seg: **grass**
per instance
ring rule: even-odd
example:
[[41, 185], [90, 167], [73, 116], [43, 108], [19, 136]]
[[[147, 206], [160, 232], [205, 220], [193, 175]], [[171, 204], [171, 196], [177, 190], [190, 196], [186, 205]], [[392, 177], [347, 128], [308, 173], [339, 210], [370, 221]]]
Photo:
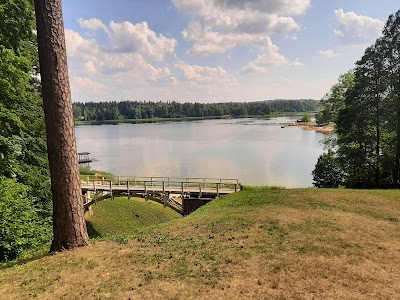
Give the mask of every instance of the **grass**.
[[147, 202], [140, 198], [134, 198], [129, 200], [126, 198], [115, 198], [114, 200], [104, 201], [92, 206], [94, 213], [87, 221], [88, 234], [92, 238], [104, 238], [116, 235], [126, 235], [137, 232], [141, 229], [148, 226], [160, 224], [177, 218], [181, 218], [180, 214], [170, 209], [164, 209], [162, 205], [148, 200]]
[[93, 176], [97, 174], [105, 175], [109, 176], [113, 176], [113, 174], [109, 172], [102, 171], [89, 169], [87, 168], [82, 168], [81, 166], [80, 171], [81, 178], [84, 175], [89, 176]]
[[[136, 225], [124, 234], [109, 235], [106, 241], [95, 241], [93, 246], [44, 257], [25, 264], [0, 271], [0, 298], [9, 299], [117, 299], [362, 299], [400, 299], [400, 293], [400, 199], [400, 191], [368, 191], [265, 188], [246, 188], [243, 191], [214, 201], [185, 218], [175, 218], [161, 225], [141, 227]], [[104, 218], [119, 217], [125, 210], [105, 208], [111, 202], [104, 201]], [[92, 220], [102, 234], [111, 228], [119, 227], [113, 224], [100, 225]], [[101, 214], [95, 206], [95, 216]]]

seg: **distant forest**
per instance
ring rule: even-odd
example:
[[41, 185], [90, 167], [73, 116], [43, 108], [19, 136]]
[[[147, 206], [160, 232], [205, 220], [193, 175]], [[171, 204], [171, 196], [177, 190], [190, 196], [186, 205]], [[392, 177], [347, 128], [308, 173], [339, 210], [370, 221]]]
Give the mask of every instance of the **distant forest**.
[[140, 101], [104, 102], [89, 102], [85, 103], [77, 102], [73, 105], [74, 118], [77, 120], [94, 121], [129, 119], [175, 118], [206, 117], [210, 117], [231, 116], [235, 117], [244, 116], [261, 116], [268, 115], [272, 113], [283, 112], [297, 113], [316, 111], [320, 109], [320, 102], [316, 100], [307, 99], [309, 100], [278, 100], [251, 102], [206, 103], [195, 103], [161, 102]]

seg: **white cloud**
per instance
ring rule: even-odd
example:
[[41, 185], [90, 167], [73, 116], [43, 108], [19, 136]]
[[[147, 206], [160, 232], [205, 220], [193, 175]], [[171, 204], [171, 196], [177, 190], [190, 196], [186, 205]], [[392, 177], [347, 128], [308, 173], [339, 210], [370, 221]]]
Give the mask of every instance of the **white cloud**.
[[207, 1], [203, 0], [173, 0], [176, 7], [181, 11], [195, 18], [195, 21], [198, 22], [207, 30], [213, 29], [217, 31], [226, 31], [238, 33], [266, 33], [283, 32], [300, 29], [300, 26], [292, 18], [287, 15], [294, 15], [304, 13], [310, 4], [310, 0], [298, 0], [294, 2], [289, 0], [283, 1], [274, 0], [262, 1], [238, 1], [216, 0]]
[[[145, 22], [134, 24], [130, 22], [125, 22], [119, 23], [111, 21], [107, 27], [100, 19], [88, 19], [90, 20], [79, 19], [78, 22], [82, 28], [88, 29], [90, 33], [94, 33], [98, 30], [102, 28], [108, 37], [108, 44], [103, 45], [101, 46], [111, 52], [138, 53], [146, 58], [158, 61], [162, 61], [166, 55], [170, 55], [174, 54], [177, 43], [175, 39], [166, 37], [161, 34], [157, 35], [154, 31], [150, 29], [147, 22]], [[75, 36], [80, 45], [82, 42], [82, 37]], [[71, 50], [74, 46], [75, 42], [70, 44]]]
[[348, 45], [367, 44], [372, 43], [380, 34], [384, 26], [384, 22], [378, 19], [373, 18], [366, 16], [358, 15], [353, 12], [344, 12], [343, 9], [335, 10], [336, 19], [338, 23], [337, 28], [334, 29], [334, 33], [343, 43]]
[[[231, 8], [238, 8], [248, 10], [254, 10], [261, 11], [267, 13], [285, 14], [292, 15], [296, 15], [304, 13], [310, 6], [311, 2], [310, 0], [216, 0], [214, 1], [217, 6]], [[189, 0], [185, 2], [190, 2]]]
[[259, 46], [259, 43], [264, 41], [269, 34], [273, 33], [286, 34], [289, 32], [300, 29], [300, 27], [291, 16], [302, 14], [309, 8], [312, 0], [297, 0], [293, 1], [287, 0], [207, 0], [172, 0], [177, 9], [189, 15], [193, 18], [186, 29], [181, 33], [186, 40], [195, 42], [191, 50], [192, 53], [200, 55], [222, 54], [238, 46], [244, 45], [250, 47]]
[[81, 18], [77, 20], [81, 28], [85, 28], [94, 31], [98, 31], [96, 30], [102, 29], [107, 33], [109, 33], [109, 31], [107, 27], [102, 21], [96, 18], [89, 19], [87, 20]]
[[158, 35], [152, 30], [151, 30], [146, 22], [135, 24], [128, 22], [118, 23], [114, 22], [110, 22], [109, 28], [110, 32], [111, 51], [132, 52], [136, 52], [150, 59], [160, 61], [164, 59], [165, 55], [174, 53], [177, 43], [175, 39], [169, 39], [162, 35]]
[[76, 88], [88, 90], [95, 90], [103, 92], [106, 90], [106, 87], [103, 85], [99, 83], [93, 81], [89, 78], [85, 77], [75, 76], [74, 79], [74, 84]]
[[88, 74], [93, 75], [97, 73], [98, 72], [95, 62], [92, 60], [90, 60], [85, 63], [84, 64], [84, 71]]
[[71, 90], [73, 95], [78, 96], [79, 100], [86, 99], [93, 99], [100, 98], [105, 96], [109, 96], [108, 90], [107, 86], [94, 81], [87, 77], [75, 76], [71, 76]]
[[[270, 34], [280, 34], [285, 37], [293, 37], [292, 32], [302, 29], [292, 16], [304, 14], [311, 5], [311, 0], [191, 0], [172, 0], [178, 10], [192, 17], [188, 27], [181, 32], [185, 40], [194, 42], [189, 52], [193, 54], [206, 56], [226, 53], [239, 46], [246, 47], [257, 53], [256, 59], [246, 63], [242, 69], [243, 73], [256, 72], [267, 72], [272, 68], [289, 63], [286, 57], [279, 52], [279, 48], [271, 41]], [[302, 66], [301, 61], [295, 61], [290, 66]]]
[[289, 64], [289, 66], [294, 67], [303, 67], [306, 65], [299, 60], [301, 59], [296, 58], [293, 62]]
[[67, 44], [67, 50], [68, 56], [81, 58], [79, 59], [83, 60], [87, 60], [87, 58], [91, 57], [96, 55], [99, 48], [97, 43], [94, 39], [86, 40], [78, 33], [68, 29], [66, 29], [65, 32]]
[[341, 54], [339, 54], [333, 50], [324, 50], [326, 51], [320, 50], [318, 53], [322, 56], [329, 58], [333, 58], [340, 55]]
[[[107, 34], [106, 39], [102, 38], [103, 44], [94, 38], [86, 39], [77, 32], [66, 29], [66, 40], [73, 95], [82, 101], [92, 97], [99, 97], [99, 94], [107, 95], [115, 93], [131, 87], [132, 85], [141, 86], [156, 84], [162, 84], [166, 82], [174, 82], [175, 80], [167, 66], [154, 66], [152, 61], [163, 63], [167, 56], [174, 57], [176, 41], [157, 34], [149, 28], [147, 23], [132, 24], [128, 22], [120, 23], [111, 22], [108, 27], [98, 19], [84, 20], [80, 19], [79, 24], [93, 33], [100, 29], [104, 30]], [[107, 85], [108, 91], [104, 90]]]
[[249, 63], [243, 67], [242, 71], [246, 73], [249, 72], [254, 72], [261, 73], [268, 72], [272, 67], [277, 66], [283, 65], [288, 63], [288, 59], [279, 53], [279, 48], [275, 45], [274, 45], [268, 36], [261, 47], [261, 52], [255, 60]]
[[236, 85], [236, 79], [229, 74], [226, 70], [221, 67], [211, 67], [195, 65], [190, 65], [182, 63], [177, 63], [179, 64], [175, 64], [175, 67], [182, 72], [184, 82], [185, 80], [195, 85], [202, 85], [206, 84], [219, 85]]
[[188, 29], [183, 31], [183, 36], [188, 40], [192, 40], [196, 42], [191, 49], [190, 52], [195, 54], [204, 55], [220, 54], [225, 53], [230, 50], [237, 46], [242, 45], [250, 46], [264, 42], [266, 38], [264, 35], [256, 34], [237, 34], [229, 33], [225, 34], [212, 31], [208, 31], [204, 32], [200, 24], [196, 22], [190, 24]]

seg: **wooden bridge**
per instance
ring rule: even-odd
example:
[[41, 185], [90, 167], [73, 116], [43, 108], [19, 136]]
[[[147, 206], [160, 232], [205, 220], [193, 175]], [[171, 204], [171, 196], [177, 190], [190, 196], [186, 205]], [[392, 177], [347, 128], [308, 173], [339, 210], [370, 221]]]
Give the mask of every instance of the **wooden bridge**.
[[133, 196], [138, 196], [157, 201], [176, 210], [183, 214], [187, 214], [208, 202], [223, 195], [234, 193], [242, 189], [238, 179], [193, 178], [154, 177], [143, 177], [87, 176], [81, 178], [81, 187], [84, 198], [84, 202], [85, 209], [89, 209], [91, 205], [99, 201], [109, 198], [113, 199], [116, 196], [126, 196], [130, 198]]

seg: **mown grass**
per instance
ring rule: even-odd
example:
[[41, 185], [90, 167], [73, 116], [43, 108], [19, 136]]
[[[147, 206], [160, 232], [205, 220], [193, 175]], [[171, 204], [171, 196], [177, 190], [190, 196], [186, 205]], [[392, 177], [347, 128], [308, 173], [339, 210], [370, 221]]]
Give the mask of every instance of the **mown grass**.
[[[157, 226], [144, 227], [127, 235], [96, 242], [91, 246], [42, 258], [24, 265], [0, 271], [0, 298], [9, 299], [123, 299], [341, 299], [400, 299], [400, 191], [369, 191], [263, 188], [255, 188], [246, 188], [239, 193], [216, 200], [184, 218], [177, 218]], [[111, 214], [122, 214], [117, 209]]]
[[170, 209], [166, 209], [160, 204], [150, 201], [144, 201], [144, 199], [138, 198], [126, 199], [128, 198], [116, 198], [113, 200], [108, 200], [100, 202], [92, 206], [94, 214], [87, 221], [88, 234], [92, 238], [106, 238], [115, 235], [128, 235], [137, 232], [145, 227], [160, 224], [174, 219], [181, 218], [180, 214]]

